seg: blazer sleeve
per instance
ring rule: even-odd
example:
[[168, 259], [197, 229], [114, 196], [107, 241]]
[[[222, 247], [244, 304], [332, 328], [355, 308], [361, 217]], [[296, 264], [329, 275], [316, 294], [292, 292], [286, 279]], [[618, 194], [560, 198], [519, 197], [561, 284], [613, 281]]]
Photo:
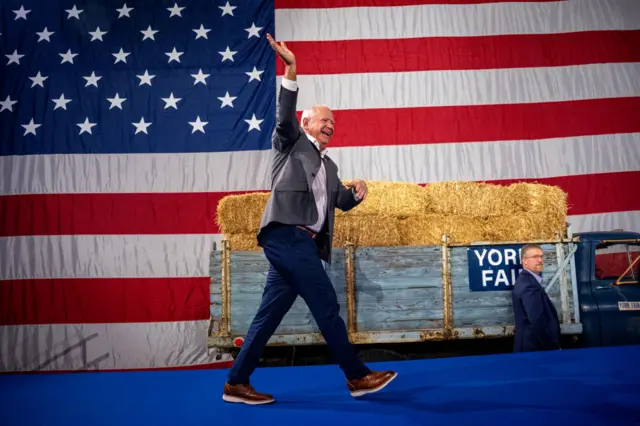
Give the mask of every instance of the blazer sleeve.
[[273, 137], [273, 147], [280, 152], [288, 152], [293, 146], [299, 137], [300, 133], [300, 126], [296, 114], [296, 110], [298, 90], [296, 82], [283, 79], [281, 87], [278, 97], [276, 117], [276, 125]]
[[529, 281], [522, 294], [522, 303], [533, 332], [545, 347], [555, 346], [551, 333], [547, 326], [544, 309], [545, 305], [543, 290], [540, 285], [534, 285]]
[[347, 211], [352, 209], [358, 205], [362, 201], [357, 201], [355, 197], [350, 188], [348, 188], [342, 184], [339, 178], [338, 180], [338, 193], [337, 198], [336, 205], [339, 209], [343, 211]]

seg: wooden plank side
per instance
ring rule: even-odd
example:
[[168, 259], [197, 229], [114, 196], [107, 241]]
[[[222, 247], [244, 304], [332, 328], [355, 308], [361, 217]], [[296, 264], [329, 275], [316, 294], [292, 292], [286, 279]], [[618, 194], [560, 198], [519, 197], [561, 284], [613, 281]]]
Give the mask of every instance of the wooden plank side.
[[424, 247], [392, 247], [358, 248], [355, 253], [356, 321], [358, 331], [408, 330], [443, 327], [442, 295], [442, 280], [441, 249], [438, 245]]
[[222, 313], [222, 291], [220, 286], [220, 282], [222, 275], [222, 265], [220, 262], [221, 252], [216, 250], [217, 251], [212, 251], [209, 257], [209, 275], [210, 279], [209, 290], [209, 300], [211, 316], [216, 319], [219, 320]]
[[[358, 248], [355, 252], [356, 323], [358, 331], [406, 331], [443, 327], [442, 281], [441, 246], [424, 246], [420, 247], [392, 247]], [[513, 318], [510, 291], [469, 292], [467, 256], [468, 247], [452, 247], [450, 259], [452, 292], [453, 327], [479, 327], [513, 325]], [[231, 334], [245, 334], [258, 309], [266, 282], [269, 265], [262, 251], [256, 252], [231, 252], [230, 272], [231, 280]], [[275, 334], [305, 334], [319, 331], [303, 299], [299, 296], [277, 330]], [[347, 321], [345, 266], [344, 249], [334, 249], [332, 264], [327, 271], [336, 290], [342, 318]], [[219, 251], [211, 254], [211, 315], [219, 320], [221, 313], [220, 279], [221, 275]], [[548, 244], [543, 246], [545, 254], [545, 269], [543, 275], [545, 282], [549, 282], [558, 266], [555, 245]], [[560, 287], [557, 282], [550, 292], [550, 297], [560, 312], [561, 306]], [[573, 319], [572, 286], [568, 285], [570, 310]], [[568, 245], [563, 248], [568, 254]]]
[[[261, 251], [259, 252], [231, 252], [230, 272], [231, 280], [231, 333], [243, 335], [248, 331], [251, 322], [258, 311], [266, 284], [269, 268], [269, 262]], [[318, 332], [318, 328], [305, 302], [301, 297], [297, 297], [289, 312], [285, 316], [274, 334], [301, 334]], [[334, 249], [332, 257], [332, 264], [328, 266], [327, 272], [336, 292], [340, 307], [340, 314], [346, 321], [346, 294], [344, 249]]]

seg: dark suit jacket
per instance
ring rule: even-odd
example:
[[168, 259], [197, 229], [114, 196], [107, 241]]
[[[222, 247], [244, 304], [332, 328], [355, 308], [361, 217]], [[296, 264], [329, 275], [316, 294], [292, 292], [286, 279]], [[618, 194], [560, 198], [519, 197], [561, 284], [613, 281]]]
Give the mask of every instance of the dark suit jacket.
[[515, 333], [514, 352], [538, 351], [560, 349], [560, 326], [557, 311], [546, 292], [531, 273], [523, 269], [516, 280], [512, 293], [512, 299], [515, 321]]
[[322, 160], [319, 152], [301, 128], [296, 115], [296, 107], [298, 90], [292, 91], [281, 86], [278, 97], [276, 126], [272, 139], [272, 172], [271, 193], [261, 220], [258, 241], [259, 246], [261, 235], [268, 226], [275, 223], [292, 225], [309, 226], [317, 222], [318, 215], [312, 188], [312, 183], [323, 160], [327, 178], [327, 214], [324, 228], [317, 238], [321, 258], [330, 264], [334, 225], [335, 207], [347, 212], [358, 204], [353, 193], [342, 184], [338, 175], [338, 167], [326, 154]]

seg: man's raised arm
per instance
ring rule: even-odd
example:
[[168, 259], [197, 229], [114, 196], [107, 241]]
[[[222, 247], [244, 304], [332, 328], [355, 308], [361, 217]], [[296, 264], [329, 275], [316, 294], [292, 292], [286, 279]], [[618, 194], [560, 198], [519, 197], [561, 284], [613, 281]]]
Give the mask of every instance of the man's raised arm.
[[273, 142], [274, 148], [281, 152], [285, 152], [290, 149], [298, 138], [300, 132], [300, 128], [296, 113], [297, 98], [298, 88], [296, 78], [296, 66], [295, 55], [289, 50], [284, 42], [276, 43], [269, 33], [266, 36], [271, 46], [285, 64], [285, 72], [278, 98], [276, 117], [276, 127]]

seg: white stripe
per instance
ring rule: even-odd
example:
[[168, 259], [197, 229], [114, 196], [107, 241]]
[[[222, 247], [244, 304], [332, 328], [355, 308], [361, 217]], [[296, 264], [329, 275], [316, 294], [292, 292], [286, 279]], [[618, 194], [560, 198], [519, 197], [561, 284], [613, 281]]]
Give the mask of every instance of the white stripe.
[[601, 30], [627, 30], [640, 28], [640, 3], [636, 0], [569, 0], [564, 2], [548, 3], [510, 3], [467, 5], [427, 5], [392, 7], [367, 7], [312, 9], [280, 9], [275, 11], [276, 39], [286, 41], [314, 41], [368, 39], [385, 39], [429, 37], [503, 35], [508, 34], [538, 34]]
[[625, 211], [627, 212], [604, 213], [595, 214], [577, 215], [568, 217], [573, 232], [610, 231], [617, 229], [621, 229], [628, 232], [640, 232], [640, 211]]
[[192, 277], [207, 276], [209, 272], [209, 255], [214, 241], [219, 241], [219, 235], [190, 235], [97, 235], [27, 236], [6, 237], [0, 238], [0, 280], [19, 279], [53, 278], [168, 277]]
[[262, 188], [270, 175], [270, 151], [236, 151], [234, 152], [200, 153], [138, 154], [86, 154], [7, 156], [0, 157], [0, 195], [11, 194], [121, 192], [173, 192], [230, 191], [245, 188]]
[[[369, 147], [329, 148], [328, 155], [337, 163], [342, 179], [388, 180], [421, 183], [457, 180], [486, 180], [530, 178], [640, 170], [640, 133], [534, 140]], [[222, 153], [145, 155], [130, 154], [108, 155], [55, 155], [0, 157], [0, 168], [13, 170], [1, 183], [2, 195], [16, 194], [95, 193], [159, 193], [251, 191], [269, 189], [270, 152], [266, 151], [237, 153], [243, 160], [229, 164], [230, 155]], [[80, 173], [49, 173], [44, 170], [79, 170]], [[194, 171], [184, 176], [187, 170]]]
[[328, 152], [340, 168], [341, 179], [358, 179], [423, 183], [442, 181], [472, 181], [528, 178], [537, 179], [547, 177], [640, 170], [640, 133], [634, 133], [523, 141], [413, 145], [334, 149]]
[[640, 253], [640, 246], [636, 245], [629, 245], [624, 243], [620, 243], [615, 245], [597, 249], [596, 254], [597, 255], [622, 254], [620, 253], [626, 254], [627, 252], [636, 253]]
[[[300, 88], [298, 96], [297, 109], [302, 110], [317, 104], [325, 104], [334, 110], [478, 105], [530, 103], [640, 96], [640, 63], [608, 63], [555, 67], [435, 71], [308, 75], [298, 75], [297, 80]], [[281, 75], [276, 86], [280, 91]]]
[[206, 344], [209, 320], [197, 321], [154, 323], [98, 324], [38, 325], [0, 326], [0, 371], [73, 370], [160, 368], [213, 363], [232, 360], [229, 355], [221, 354], [222, 358], [216, 361], [217, 352], [207, 350]]
[[[0, 254], [0, 258], [6, 259], [0, 271], [0, 280], [37, 278], [82, 277], [164, 277], [191, 276], [209, 276], [209, 254], [212, 248], [210, 241], [217, 241], [216, 249], [220, 248], [221, 234], [203, 236], [199, 235], [120, 236], [66, 236], [6, 237], [2, 239]], [[640, 211], [568, 216], [574, 232], [595, 231], [608, 231], [619, 228], [624, 230], [640, 232]], [[9, 257], [6, 248], [12, 247], [21, 252], [25, 246], [29, 246], [33, 254]], [[97, 251], [93, 247], [105, 247]], [[82, 249], [88, 249], [88, 254], [84, 253]], [[179, 248], [174, 242], [180, 241]]]

